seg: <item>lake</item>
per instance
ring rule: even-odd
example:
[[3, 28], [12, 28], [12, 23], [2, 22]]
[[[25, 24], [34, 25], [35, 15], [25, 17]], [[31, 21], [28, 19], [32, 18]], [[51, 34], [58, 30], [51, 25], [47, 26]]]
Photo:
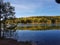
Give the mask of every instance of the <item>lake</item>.
[[41, 31], [36, 31], [24, 30], [18, 30], [14, 33], [17, 34], [13, 37], [19, 42], [20, 41], [29, 41], [37, 43], [37, 41], [39, 45], [60, 45], [60, 30], [53, 30]]
[[51, 30], [58, 29], [59, 31], [60, 27], [60, 24], [18, 24], [16, 30]]
[[21, 41], [30, 41], [34, 43], [36, 43], [36, 45], [60, 45], [60, 26], [56, 25], [58, 26], [52, 25], [54, 26], [46, 26], [48, 25], [43, 26], [39, 25], [40, 26], [34, 25], [35, 26], [31, 25], [26, 26], [28, 25], [23, 26], [25, 25], [20, 26], [22, 25], [18, 26], [17, 30], [15, 31], [13, 37], [15, 38], [12, 38], [18, 41], [18, 42]]

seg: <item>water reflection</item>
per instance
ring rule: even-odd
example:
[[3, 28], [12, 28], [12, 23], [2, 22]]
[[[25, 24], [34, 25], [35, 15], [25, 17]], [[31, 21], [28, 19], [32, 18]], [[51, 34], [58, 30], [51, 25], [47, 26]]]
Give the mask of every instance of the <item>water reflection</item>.
[[53, 29], [51, 30], [56, 29], [60, 29], [60, 24], [48, 24], [50, 25], [46, 24], [19, 24], [18, 27], [15, 28], [18, 30], [50, 30]]
[[[60, 45], [60, 25], [52, 24], [53, 25], [42, 24], [44, 25], [40, 24], [42, 25], [38, 24], [40, 25], [36, 24], [32, 25], [33, 24], [20, 24], [16, 27], [16, 31], [14, 32], [12, 38], [13, 36], [13, 39], [17, 40], [19, 42], [29, 42], [33, 45]], [[23, 45], [23, 44], [22, 43], [22, 45]]]

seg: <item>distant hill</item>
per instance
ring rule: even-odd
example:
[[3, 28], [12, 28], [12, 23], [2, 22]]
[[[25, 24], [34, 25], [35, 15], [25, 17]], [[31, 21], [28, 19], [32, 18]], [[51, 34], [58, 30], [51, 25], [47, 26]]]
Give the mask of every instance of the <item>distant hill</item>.
[[[13, 22], [19, 23], [28, 24], [26, 23], [37, 24], [60, 24], [60, 16], [30, 16], [32, 17], [28, 17], [16, 18], [15, 21], [10, 21], [11, 22], [15, 23]], [[5, 22], [9, 23], [7, 22], [9, 22], [9, 20]]]

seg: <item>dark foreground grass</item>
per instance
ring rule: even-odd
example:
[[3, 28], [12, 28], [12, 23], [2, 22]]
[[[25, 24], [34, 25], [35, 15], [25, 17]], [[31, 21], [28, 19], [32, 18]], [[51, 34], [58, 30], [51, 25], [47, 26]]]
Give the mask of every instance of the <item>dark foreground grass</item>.
[[26, 42], [28, 41], [24, 42], [17, 42], [17, 41], [12, 39], [0, 38], [0, 45], [32, 45], [31, 42]]

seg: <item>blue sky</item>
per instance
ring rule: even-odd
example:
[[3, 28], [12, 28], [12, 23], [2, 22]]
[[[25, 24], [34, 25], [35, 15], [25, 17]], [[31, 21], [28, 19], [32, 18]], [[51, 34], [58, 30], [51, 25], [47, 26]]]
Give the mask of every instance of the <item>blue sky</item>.
[[22, 17], [35, 16], [60, 16], [60, 4], [58, 4], [54, 1], [56, 0], [4, 0], [4, 1], [12, 3], [10, 4], [15, 7], [15, 9], [16, 15], [15, 13], [16, 17]]

